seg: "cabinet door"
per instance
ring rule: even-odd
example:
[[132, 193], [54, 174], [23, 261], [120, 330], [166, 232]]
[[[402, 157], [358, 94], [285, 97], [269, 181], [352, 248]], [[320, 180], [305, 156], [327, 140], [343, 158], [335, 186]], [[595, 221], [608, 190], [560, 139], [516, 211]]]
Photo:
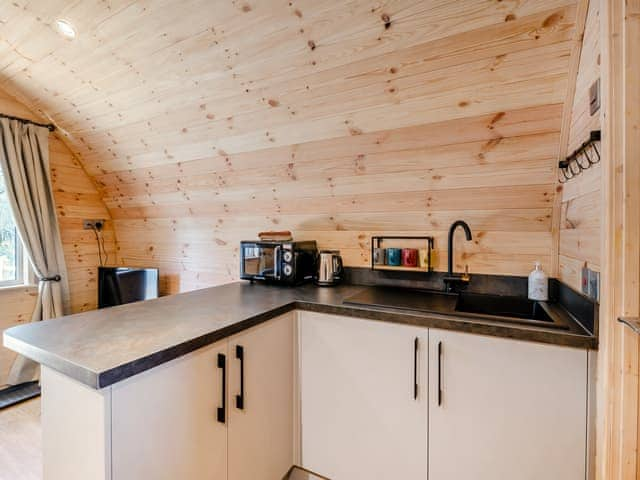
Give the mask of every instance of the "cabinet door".
[[293, 464], [293, 443], [294, 425], [293, 421], [294, 381], [294, 322], [295, 314], [291, 312], [253, 328], [234, 337], [229, 340], [230, 377], [229, 382], [228, 479], [233, 480], [270, 480], [281, 479]]
[[430, 336], [429, 480], [458, 480], [463, 479], [486, 480], [506, 479], [515, 480], [585, 480], [587, 380], [587, 352], [583, 350], [431, 329]]
[[[300, 333], [300, 360], [302, 463], [304, 467], [335, 480], [368, 479], [390, 480], [394, 478], [406, 480], [426, 480], [427, 434], [427, 363], [428, 333], [426, 329], [360, 319], [307, 312], [301, 312], [299, 325]], [[417, 338], [416, 378], [414, 383], [414, 357]], [[416, 382], [418, 386], [416, 397], [414, 387]]]
[[171, 480], [182, 479], [225, 480], [227, 475], [227, 425], [218, 421], [218, 408], [222, 406], [222, 369], [218, 367], [218, 355], [224, 355], [228, 367], [227, 342], [222, 342], [201, 349], [114, 385], [112, 389], [112, 444], [113, 480]]

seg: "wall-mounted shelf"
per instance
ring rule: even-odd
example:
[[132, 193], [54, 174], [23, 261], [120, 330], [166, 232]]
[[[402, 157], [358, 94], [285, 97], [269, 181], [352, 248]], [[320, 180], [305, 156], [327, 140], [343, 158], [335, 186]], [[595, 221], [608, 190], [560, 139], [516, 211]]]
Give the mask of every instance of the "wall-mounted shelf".
[[380, 265], [374, 265], [373, 270], [401, 271], [422, 272], [427, 273], [433, 270], [422, 267], [412, 267], [402, 266]]
[[[434, 237], [430, 236], [373, 236], [371, 239], [371, 250], [370, 255], [371, 269], [374, 270], [396, 271], [417, 272], [428, 273], [433, 271], [432, 258], [433, 260]], [[385, 265], [375, 264], [374, 261], [374, 248], [384, 248], [382, 244], [386, 240], [410, 240], [414, 241], [418, 240], [422, 240], [426, 243], [427, 257], [427, 268], [419, 266], [415, 267]], [[414, 247], [402, 246], [404, 247], [389, 247], [392, 248], [416, 248]]]

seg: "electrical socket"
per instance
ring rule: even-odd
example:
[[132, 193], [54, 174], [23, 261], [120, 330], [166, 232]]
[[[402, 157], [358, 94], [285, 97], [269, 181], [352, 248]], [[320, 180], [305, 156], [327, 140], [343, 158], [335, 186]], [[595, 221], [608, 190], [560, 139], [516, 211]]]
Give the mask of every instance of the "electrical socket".
[[595, 300], [599, 302], [600, 290], [600, 273], [589, 269], [589, 274], [588, 278], [589, 284], [589, 296]]
[[103, 219], [84, 219], [83, 222], [83, 229], [86, 230], [91, 230], [95, 229], [99, 231], [103, 229], [105, 224], [105, 220]]
[[582, 293], [587, 296], [599, 302], [600, 292], [600, 273], [589, 268], [586, 261], [582, 267], [581, 278]]

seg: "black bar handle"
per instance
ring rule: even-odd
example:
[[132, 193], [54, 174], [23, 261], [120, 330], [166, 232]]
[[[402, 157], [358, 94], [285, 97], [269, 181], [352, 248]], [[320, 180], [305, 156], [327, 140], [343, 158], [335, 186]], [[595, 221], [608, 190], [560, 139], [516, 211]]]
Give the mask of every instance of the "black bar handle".
[[236, 345], [236, 359], [240, 359], [240, 394], [236, 396], [236, 408], [242, 410], [244, 409], [244, 401], [245, 397], [244, 384], [244, 348], [240, 345]]
[[438, 401], [438, 406], [442, 405], [443, 390], [442, 389], [442, 360], [443, 354], [442, 343], [440, 340], [438, 343]]
[[226, 355], [219, 353], [217, 359], [217, 367], [222, 370], [222, 407], [217, 407], [217, 421], [221, 423], [225, 423], [226, 419]]
[[417, 371], [418, 365], [418, 357], [419, 341], [418, 337], [415, 337], [414, 342], [414, 359], [413, 357], [414, 365], [414, 388], [413, 397], [415, 401], [418, 397], [418, 375]]

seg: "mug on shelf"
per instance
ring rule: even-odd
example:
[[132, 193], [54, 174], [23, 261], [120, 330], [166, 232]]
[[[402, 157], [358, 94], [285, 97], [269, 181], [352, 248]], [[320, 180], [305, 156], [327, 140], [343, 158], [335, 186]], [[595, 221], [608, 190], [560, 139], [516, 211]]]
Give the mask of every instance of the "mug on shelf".
[[429, 254], [428, 249], [421, 249], [420, 248], [418, 258], [419, 256], [418, 266], [422, 268], [427, 269], [429, 268]]
[[400, 266], [402, 262], [402, 249], [398, 248], [387, 248], [386, 251], [386, 261], [387, 265], [392, 266]]
[[374, 248], [373, 251], [373, 261], [374, 265], [384, 265], [385, 263], [385, 249], [383, 248]]
[[406, 248], [402, 250], [401, 256], [402, 258], [402, 265], [408, 267], [417, 267], [418, 263], [418, 249]]

